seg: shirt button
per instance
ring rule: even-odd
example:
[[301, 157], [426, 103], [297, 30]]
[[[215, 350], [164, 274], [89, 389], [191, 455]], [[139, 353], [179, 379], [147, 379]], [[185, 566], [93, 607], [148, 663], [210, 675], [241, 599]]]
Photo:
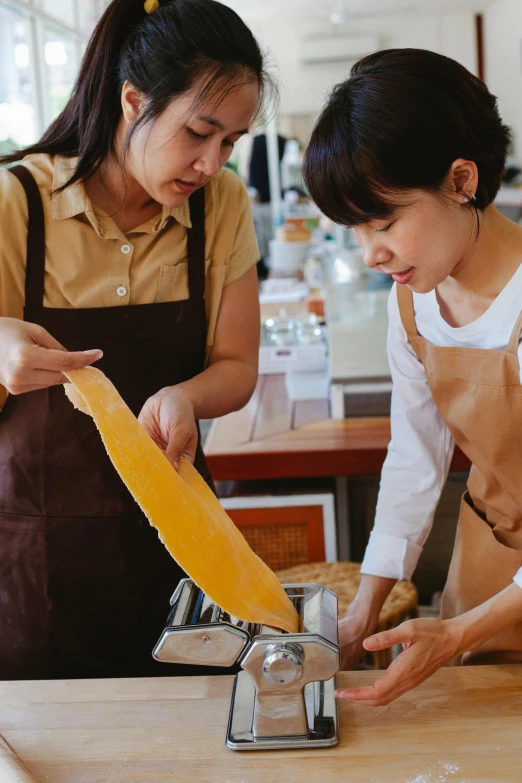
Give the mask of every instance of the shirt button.
[[125, 244], [121, 246], [121, 252], [125, 254], [129, 254], [130, 253], [132, 249], [130, 245], [129, 244]]
[[123, 297], [127, 295], [127, 289], [123, 286], [119, 286], [121, 287], [118, 287], [116, 292], [118, 296]]

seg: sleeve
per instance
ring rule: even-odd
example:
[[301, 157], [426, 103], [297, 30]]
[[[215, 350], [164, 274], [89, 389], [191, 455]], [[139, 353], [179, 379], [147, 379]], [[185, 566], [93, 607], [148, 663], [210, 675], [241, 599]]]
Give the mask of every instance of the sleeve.
[[517, 572], [513, 578], [513, 580], [522, 590], [522, 568], [520, 568]]
[[229, 255], [224, 282], [225, 286], [235, 281], [259, 261], [260, 257], [254, 226], [250, 202], [246, 188], [242, 181], [233, 172], [225, 172], [226, 176], [222, 179], [222, 189], [226, 188], [226, 195], [222, 200], [225, 209], [224, 216], [230, 223], [230, 231], [231, 231]]
[[[25, 278], [25, 268], [28, 214], [26, 197], [20, 182], [6, 169], [0, 169], [0, 317], [23, 318]], [[0, 410], [3, 406], [8, 396], [6, 389], [0, 385]]]
[[393, 383], [391, 410], [392, 437], [383, 467], [374, 525], [361, 568], [362, 573], [398, 579], [410, 579], [416, 566], [424, 544], [432, 527], [434, 514], [448, 473], [454, 448], [453, 438], [439, 414], [429, 388], [423, 366], [410, 345], [399, 314], [396, 291], [394, 286], [389, 299], [388, 355]]
[[0, 169], [0, 317], [10, 317], [19, 318], [23, 317], [27, 231], [28, 214], [26, 197], [20, 182], [6, 169]]

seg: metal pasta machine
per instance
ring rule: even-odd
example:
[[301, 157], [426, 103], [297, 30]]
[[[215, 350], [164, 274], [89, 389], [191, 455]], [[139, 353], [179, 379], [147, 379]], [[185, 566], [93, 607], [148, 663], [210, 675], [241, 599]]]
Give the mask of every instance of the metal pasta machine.
[[230, 667], [237, 663], [243, 669], [235, 677], [226, 741], [227, 748], [241, 750], [322, 747], [335, 745], [339, 739], [337, 703], [334, 697], [334, 676], [341, 666], [337, 630], [337, 595], [317, 584], [292, 584], [283, 586], [299, 617], [299, 631], [293, 635], [268, 626], [248, 623], [229, 615], [216, 605], [189, 579], [182, 579], [171, 599], [171, 609], [163, 632], [153, 652], [154, 659], [164, 662]]

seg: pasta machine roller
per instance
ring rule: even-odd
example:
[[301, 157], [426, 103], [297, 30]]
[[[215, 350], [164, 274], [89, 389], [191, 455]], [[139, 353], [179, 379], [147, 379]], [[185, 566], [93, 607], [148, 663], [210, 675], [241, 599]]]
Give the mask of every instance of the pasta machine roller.
[[152, 655], [157, 661], [229, 667], [237, 663], [243, 669], [235, 677], [226, 741], [227, 747], [237, 750], [322, 747], [335, 745], [339, 738], [337, 705], [334, 695], [334, 677], [340, 666], [340, 651], [337, 632], [337, 596], [318, 584], [289, 584], [283, 586], [288, 598], [295, 606], [299, 619], [298, 633], [288, 633], [268, 626], [249, 623], [229, 615], [207, 597], [189, 578], [180, 581], [171, 599], [171, 609], [164, 629]]

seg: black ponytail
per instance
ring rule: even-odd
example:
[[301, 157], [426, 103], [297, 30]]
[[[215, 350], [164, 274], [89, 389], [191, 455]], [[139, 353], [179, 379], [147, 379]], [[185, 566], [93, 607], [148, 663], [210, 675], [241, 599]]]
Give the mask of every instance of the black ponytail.
[[37, 153], [57, 154], [79, 158], [75, 172], [63, 187], [92, 176], [111, 152], [116, 131], [121, 115], [121, 87], [127, 80], [147, 97], [145, 108], [131, 133], [141, 124], [154, 119], [166, 108], [170, 101], [188, 91], [202, 78], [204, 85], [200, 100], [222, 94], [242, 80], [256, 80], [260, 88], [260, 109], [266, 89], [275, 87], [265, 70], [263, 55], [253, 34], [234, 11], [214, 0], [166, 0], [150, 15], [145, 11], [143, 0], [112, 0], [95, 29], [86, 50], [69, 102], [36, 144], [0, 158], [0, 165], [21, 160], [25, 155]]

